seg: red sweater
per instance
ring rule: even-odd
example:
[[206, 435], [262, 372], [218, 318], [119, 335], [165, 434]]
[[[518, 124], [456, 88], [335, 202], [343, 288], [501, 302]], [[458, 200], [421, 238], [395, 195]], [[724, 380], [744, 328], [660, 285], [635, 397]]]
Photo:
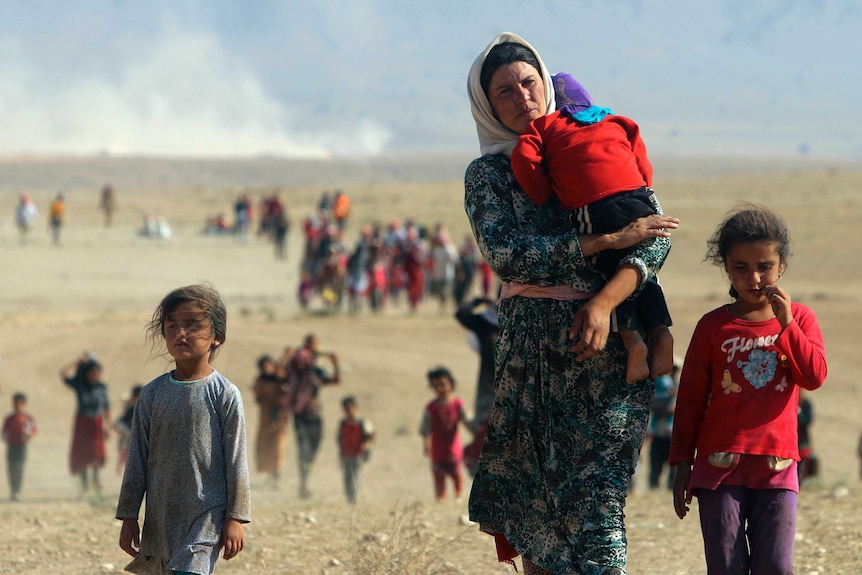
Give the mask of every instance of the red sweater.
[[724, 305], [702, 317], [692, 335], [681, 375], [673, 426], [670, 463], [689, 462], [720, 452], [775, 456], [799, 460], [797, 441], [798, 386], [812, 391], [823, 384], [827, 371], [824, 343], [815, 314], [806, 306], [793, 302], [790, 306], [794, 320], [782, 331], [777, 319], [756, 322], [733, 318]]
[[3, 424], [2, 433], [2, 439], [11, 446], [18, 446], [25, 445], [30, 438], [36, 434], [37, 429], [34, 419], [27, 413], [22, 412], [9, 414]]
[[558, 112], [537, 118], [520, 137], [511, 155], [511, 163], [515, 176], [526, 193], [540, 206], [556, 194], [565, 209], [576, 209], [617, 193], [652, 185], [653, 171], [636, 123], [624, 116], [608, 115], [598, 123], [580, 126]]

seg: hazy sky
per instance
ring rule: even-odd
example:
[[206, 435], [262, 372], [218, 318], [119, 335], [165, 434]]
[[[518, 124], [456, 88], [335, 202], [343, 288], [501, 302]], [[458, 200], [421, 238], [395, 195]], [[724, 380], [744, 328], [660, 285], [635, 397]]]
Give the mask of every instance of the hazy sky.
[[118, 1], [77, 0], [73, 2], [0, 0], [0, 154], [56, 152], [175, 155], [246, 155], [269, 154], [310, 157], [479, 151], [466, 96], [466, 73], [474, 58], [497, 32], [512, 30], [534, 44], [552, 72], [566, 71], [583, 81], [596, 102], [639, 121], [650, 153], [679, 155], [717, 153], [862, 157], [860, 136], [862, 5], [848, 1], [813, 0], [692, 2], [663, 0], [516, 2], [512, 0], [398, 1], [274, 1], [180, 0]]

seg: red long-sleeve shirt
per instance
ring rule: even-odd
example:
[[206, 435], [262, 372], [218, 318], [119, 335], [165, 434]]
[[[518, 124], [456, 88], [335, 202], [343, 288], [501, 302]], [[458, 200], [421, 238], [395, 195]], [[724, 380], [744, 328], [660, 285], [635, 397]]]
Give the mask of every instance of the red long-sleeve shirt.
[[610, 114], [598, 123], [580, 126], [558, 112], [537, 118], [520, 137], [511, 155], [511, 164], [516, 178], [526, 193], [540, 206], [556, 194], [564, 208], [573, 210], [614, 194], [652, 185], [653, 170], [647, 156], [645, 145], [639, 134], [639, 127], [632, 119]]
[[798, 388], [813, 390], [823, 385], [827, 372], [824, 343], [815, 314], [807, 306], [794, 302], [790, 305], [794, 320], [783, 330], [776, 318], [765, 321], [748, 321], [732, 317], [725, 305], [703, 316], [695, 328], [681, 374], [675, 413], [669, 462], [673, 464], [704, 458], [715, 452], [768, 455], [799, 460], [797, 441]]
[[13, 413], [7, 416], [4, 422], [2, 430], [2, 439], [10, 445], [17, 446], [25, 445], [30, 438], [35, 435], [37, 430], [35, 422], [31, 415], [23, 412]]

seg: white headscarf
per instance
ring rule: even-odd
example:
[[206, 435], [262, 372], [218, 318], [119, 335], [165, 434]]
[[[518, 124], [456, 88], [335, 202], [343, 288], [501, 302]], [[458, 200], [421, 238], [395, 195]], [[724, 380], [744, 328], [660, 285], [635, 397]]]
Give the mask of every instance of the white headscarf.
[[553, 113], [556, 107], [552, 80], [538, 52], [527, 42], [515, 34], [504, 32], [495, 37], [479, 55], [474, 62], [469, 72], [468, 79], [468, 95], [470, 100], [472, 114], [476, 123], [481, 152], [483, 155], [501, 153], [510, 154], [520, 134], [514, 132], [505, 126], [497, 119], [481, 85], [480, 78], [482, 67], [488, 54], [496, 45], [507, 42], [517, 43], [532, 51], [540, 65], [540, 72], [543, 79], [548, 113]]

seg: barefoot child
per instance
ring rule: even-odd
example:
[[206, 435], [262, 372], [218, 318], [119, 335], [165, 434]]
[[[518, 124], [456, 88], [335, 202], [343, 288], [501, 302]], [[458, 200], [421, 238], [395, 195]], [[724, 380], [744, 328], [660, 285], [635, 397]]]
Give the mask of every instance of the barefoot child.
[[26, 412], [27, 398], [23, 393], [14, 393], [12, 400], [13, 412], [5, 418], [2, 430], [2, 440], [7, 443], [7, 470], [10, 488], [10, 499], [17, 502], [22, 485], [24, 466], [26, 459], [28, 442], [37, 432], [35, 421], [31, 415]]
[[686, 516], [693, 495], [697, 496], [707, 566], [710, 573], [759, 573], [791, 575], [799, 482], [796, 468], [799, 457], [797, 438], [797, 414], [799, 389], [815, 390], [823, 384], [827, 370], [824, 345], [817, 319], [810, 308], [792, 301], [789, 294], [778, 284], [789, 258], [789, 232], [780, 217], [763, 207], [748, 204], [722, 221], [709, 242], [708, 259], [724, 268], [730, 278], [732, 302], [705, 314], [694, 330], [681, 373], [669, 461], [677, 470], [673, 491], [674, 509], [681, 519]]
[[448, 475], [453, 481], [455, 497], [460, 498], [463, 485], [462, 466], [463, 450], [458, 429], [459, 422], [469, 427], [470, 418], [466, 412], [463, 400], [453, 394], [455, 381], [448, 369], [443, 367], [438, 367], [428, 372], [427, 376], [429, 384], [437, 397], [426, 405], [420, 427], [420, 434], [423, 438], [424, 453], [431, 461], [436, 500], [440, 501], [445, 499], [445, 480]]
[[[651, 187], [653, 171], [636, 123], [626, 117], [613, 115], [609, 109], [593, 106], [589, 95], [580, 83], [566, 73], [553, 76], [557, 112], [535, 119], [520, 137], [511, 155], [512, 170], [523, 189], [540, 206], [556, 195], [563, 208], [571, 211], [570, 221], [581, 234], [598, 234], [615, 232], [641, 217], [662, 213]], [[612, 318], [612, 331], [618, 331], [628, 353], [626, 380], [630, 383], [671, 373], [673, 361], [673, 340], [669, 330], [671, 320], [661, 287], [655, 277], [646, 277], [640, 292], [617, 306]], [[604, 250], [595, 257], [594, 264], [597, 272], [607, 279], [612, 277], [620, 265], [631, 264], [643, 270], [643, 263], [633, 259], [629, 250]], [[638, 331], [640, 324], [649, 335], [649, 349]]]
[[[155, 379], [143, 388], [134, 411], [129, 450], [116, 516], [123, 521], [119, 541], [120, 547], [135, 559], [125, 569], [142, 574], [191, 573], [205, 575], [212, 573], [221, 548], [226, 561], [236, 556], [244, 547], [244, 523], [250, 522], [250, 494], [243, 404], [238, 389], [210, 365], [226, 338], [226, 309], [218, 293], [207, 285], [194, 285], [173, 290], [159, 303], [148, 326], [148, 337], [155, 347], [157, 338], [163, 338], [168, 352], [175, 359], [175, 369]], [[145, 494], [147, 502], [142, 535], [139, 530], [138, 513]]]

